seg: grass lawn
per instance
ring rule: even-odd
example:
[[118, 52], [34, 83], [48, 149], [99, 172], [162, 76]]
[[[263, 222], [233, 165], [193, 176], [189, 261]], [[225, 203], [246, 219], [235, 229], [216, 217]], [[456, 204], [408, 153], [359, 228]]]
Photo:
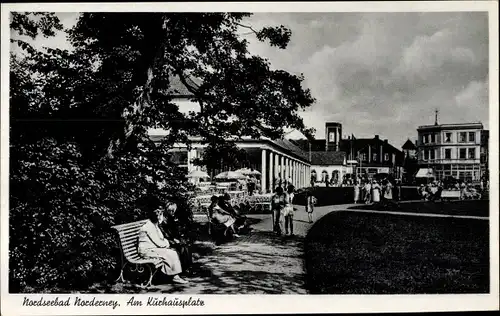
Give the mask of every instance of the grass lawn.
[[431, 213], [436, 214], [459, 215], [487, 217], [489, 216], [489, 200], [466, 200], [464, 201], [432, 202], [415, 202], [401, 203], [399, 208], [396, 204], [381, 205], [383, 204], [372, 204], [367, 205], [363, 204], [351, 207], [348, 209], [360, 209], [384, 211], [409, 212], [418, 213]]
[[438, 218], [380, 214], [372, 213], [336, 212], [327, 215], [318, 221], [310, 230], [305, 243], [305, 251], [308, 291], [312, 294], [392, 294], [489, 293], [489, 222], [485, 220], [476, 220], [452, 218]]

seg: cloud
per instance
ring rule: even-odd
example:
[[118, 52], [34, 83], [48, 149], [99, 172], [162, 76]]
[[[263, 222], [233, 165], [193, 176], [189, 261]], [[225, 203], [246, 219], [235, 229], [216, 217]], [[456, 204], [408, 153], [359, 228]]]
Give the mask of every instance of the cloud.
[[[292, 37], [287, 49], [283, 50], [257, 41], [253, 35], [243, 35], [249, 42], [249, 49], [252, 53], [267, 58], [273, 67], [297, 74], [303, 73], [305, 77], [304, 86], [310, 89], [317, 102], [313, 107], [301, 113], [306, 125], [317, 130], [317, 137], [323, 138], [325, 121], [341, 121], [346, 136], [352, 133], [357, 137], [372, 137], [376, 134], [388, 139], [394, 146], [401, 146], [408, 138], [415, 139], [417, 126], [434, 123], [434, 112], [437, 107], [441, 123], [480, 121], [488, 127], [488, 69], [489, 65], [488, 16], [486, 12], [366, 13], [352, 12], [348, 13], [334, 12], [330, 13], [256, 13], [244, 22], [257, 29], [266, 26], [288, 26], [292, 31]], [[36, 43], [41, 46], [55, 46], [67, 48], [67, 43], [62, 35]], [[61, 20], [67, 28], [75, 23], [78, 13], [60, 13]], [[246, 28], [239, 33], [249, 33]]]
[[376, 133], [399, 147], [409, 138], [415, 139], [417, 126], [434, 123], [434, 109], [439, 108], [441, 121], [452, 122], [481, 120], [486, 125], [488, 118], [488, 83], [488, 22], [486, 13], [480, 12], [442, 13], [372, 13], [260, 14], [252, 18], [260, 25], [286, 25], [292, 29], [292, 41], [286, 50], [269, 49], [266, 45], [250, 43], [251, 51], [268, 58], [274, 67], [305, 74], [304, 85], [310, 89], [317, 101], [314, 106], [301, 114], [306, 124], [317, 129], [316, 137], [324, 137], [324, 121], [340, 121], [347, 135], [353, 133], [358, 137], [372, 137]]

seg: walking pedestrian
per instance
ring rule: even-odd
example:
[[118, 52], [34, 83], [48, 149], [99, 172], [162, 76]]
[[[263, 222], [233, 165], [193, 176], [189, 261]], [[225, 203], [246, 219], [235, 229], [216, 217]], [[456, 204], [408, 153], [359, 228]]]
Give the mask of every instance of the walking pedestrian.
[[282, 187], [278, 186], [275, 191], [276, 193], [273, 195], [271, 203], [271, 208], [274, 216], [274, 220], [273, 231], [279, 235], [281, 235], [283, 230], [282, 228], [283, 224], [282, 214], [282, 210], [285, 206], [287, 203], [287, 198]]
[[373, 193], [372, 199], [374, 203], [378, 203], [382, 200], [380, 199], [381, 195], [381, 187], [376, 180], [373, 183], [372, 187]]
[[364, 198], [365, 204], [367, 204], [371, 203], [371, 194], [372, 186], [370, 182], [368, 180], [365, 184], [364, 189]]
[[360, 190], [361, 188], [359, 183], [355, 183], [354, 188], [354, 204], [358, 204], [357, 203], [360, 199]]
[[287, 202], [285, 206], [282, 211], [285, 223], [285, 233], [286, 235], [290, 234], [290, 236], [293, 236], [293, 226], [294, 210], [293, 203], [294, 193], [294, 189], [293, 185], [289, 184], [288, 189], [286, 196], [286, 200]]
[[307, 191], [306, 196], [306, 210], [308, 217], [309, 223], [312, 223], [313, 221], [313, 217], [314, 207], [317, 202], [317, 200], [310, 191]]

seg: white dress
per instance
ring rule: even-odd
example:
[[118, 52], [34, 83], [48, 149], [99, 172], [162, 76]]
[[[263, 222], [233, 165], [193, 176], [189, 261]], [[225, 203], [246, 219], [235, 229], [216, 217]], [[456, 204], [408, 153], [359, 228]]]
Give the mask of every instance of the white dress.
[[381, 189], [380, 185], [376, 184], [372, 186], [373, 194], [372, 201], [375, 202], [380, 202], [380, 191]]
[[162, 272], [168, 275], [175, 275], [182, 272], [181, 263], [178, 254], [175, 250], [170, 248], [170, 244], [161, 231], [157, 225], [148, 220], [140, 229], [138, 239], [138, 252], [141, 257], [146, 258], [154, 258], [158, 259], [158, 264], [155, 266], [161, 267]]

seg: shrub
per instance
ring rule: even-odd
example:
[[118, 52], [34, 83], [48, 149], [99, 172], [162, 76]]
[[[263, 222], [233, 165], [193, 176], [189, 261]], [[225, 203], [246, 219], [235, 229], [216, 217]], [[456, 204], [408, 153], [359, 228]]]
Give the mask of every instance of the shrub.
[[[180, 207], [178, 212], [184, 230], [189, 226], [190, 212], [183, 176], [176, 167], [166, 164], [164, 159], [158, 159], [146, 151], [134, 154], [125, 154], [112, 158], [108, 158], [86, 165], [76, 144], [58, 142], [53, 139], [44, 139], [29, 145], [11, 147], [10, 209], [9, 272], [10, 292], [26, 292], [30, 288], [47, 290], [56, 288], [78, 290], [86, 287], [93, 283], [117, 277], [115, 270], [118, 260], [117, 238], [110, 226], [146, 218], [138, 202], [141, 198], [155, 195], [164, 200], [175, 198]], [[152, 184], [159, 179], [168, 179], [162, 188]]]

